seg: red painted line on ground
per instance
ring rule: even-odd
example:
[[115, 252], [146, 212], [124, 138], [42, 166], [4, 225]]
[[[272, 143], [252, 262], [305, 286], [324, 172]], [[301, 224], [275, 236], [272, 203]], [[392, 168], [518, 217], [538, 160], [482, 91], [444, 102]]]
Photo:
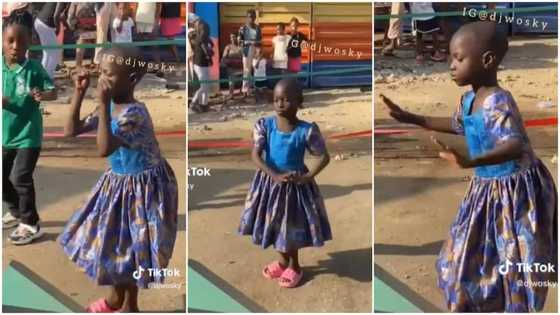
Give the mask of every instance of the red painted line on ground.
[[[186, 136], [186, 131], [162, 131], [164, 132], [160, 132], [156, 133], [156, 136], [161, 137], [173, 137]], [[64, 133], [60, 131], [55, 131], [57, 132], [45, 132], [43, 135], [44, 138], [64, 138]], [[97, 134], [93, 133], [85, 133], [87, 134], [82, 134], [76, 137], [85, 138], [95, 138]]]
[[[247, 140], [234, 140], [230, 141], [208, 140], [193, 140], [188, 142], [188, 147], [194, 149], [236, 148], [249, 148], [252, 146], [252, 142]], [[534, 127], [550, 126], [557, 125], [558, 121], [556, 117], [549, 118], [535, 119], [525, 121], [525, 126], [529, 128]], [[369, 137], [372, 135], [372, 130], [367, 130], [363, 131], [341, 134], [335, 134], [327, 138], [333, 140], [348, 139], [364, 137]], [[376, 135], [392, 135], [408, 133], [424, 129], [415, 128], [411, 129], [377, 128], [373, 133]], [[179, 131], [167, 131], [156, 133], [156, 136], [163, 137], [172, 137], [185, 136], [187, 131], [181, 130]], [[60, 138], [64, 137], [63, 132], [47, 132], [43, 134], [45, 138]], [[91, 133], [81, 135], [78, 137], [91, 138], [95, 138], [97, 134]]]
[[558, 124], [557, 117], [551, 117], [553, 118], [536, 119], [528, 120], [525, 122], [525, 126], [527, 127], [546, 126], [556, 125]]
[[228, 141], [203, 140], [202, 140], [196, 140], [192, 141], [189, 141], [188, 144], [189, 149], [205, 149], [226, 148], [248, 148], [252, 147], [252, 142], [246, 140]]
[[374, 131], [374, 135], [385, 135], [402, 134], [411, 132], [414, 129], [380, 129], [382, 130], [377, 129], [375, 130]]
[[338, 134], [332, 135], [327, 139], [343, 139], [354, 138], [371, 136], [372, 132], [372, 130], [367, 130], [365, 131], [355, 132], [343, 134]]

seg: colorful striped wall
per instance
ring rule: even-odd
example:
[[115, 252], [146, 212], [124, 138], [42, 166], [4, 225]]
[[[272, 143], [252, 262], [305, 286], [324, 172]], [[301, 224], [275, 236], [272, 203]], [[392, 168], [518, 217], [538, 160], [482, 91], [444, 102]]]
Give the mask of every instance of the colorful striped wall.
[[[371, 66], [372, 54], [372, 6], [368, 3], [314, 3], [312, 10], [312, 42], [316, 43], [311, 53], [312, 72], [315, 73], [323, 71], [340, 70]], [[371, 69], [366, 71], [348, 74], [330, 75], [312, 75], [310, 83], [311, 87], [371, 85]]]
[[[220, 25], [220, 54], [229, 41], [229, 34], [237, 32], [241, 25], [245, 23], [247, 9], [255, 9], [257, 13], [257, 20], [263, 32], [263, 44], [265, 55], [272, 56], [271, 40], [275, 33], [277, 22], [283, 22], [288, 24], [292, 17], [297, 17], [300, 22], [300, 31], [307, 35], [315, 44], [303, 50], [302, 71], [311, 72], [330, 70], [341, 70], [367, 66], [371, 67], [372, 49], [371, 16], [372, 8], [370, 3], [246, 3], [220, 3], [219, 7]], [[371, 84], [371, 70], [358, 73], [335, 75], [309, 75], [304, 81], [307, 87], [359, 86]], [[360, 60], [355, 56], [360, 52]]]
[[[231, 33], [237, 33], [240, 27], [246, 23], [246, 11], [253, 8], [257, 13], [257, 18], [256, 22], [260, 25], [262, 31], [263, 39], [262, 43], [265, 55], [270, 59], [273, 53], [272, 48], [272, 39], [276, 34], [276, 27], [279, 22], [286, 23], [286, 32], [289, 33], [289, 23], [292, 17], [296, 17], [300, 21], [299, 31], [303, 33], [309, 38], [311, 38], [311, 29], [310, 25], [311, 11], [312, 3], [291, 3], [287, 4], [277, 3], [221, 3], [220, 8], [220, 28], [221, 52], [229, 42], [229, 37]], [[302, 52], [302, 71], [308, 72], [311, 58], [308, 50], [304, 49]], [[301, 80], [305, 85], [309, 85], [309, 78]]]

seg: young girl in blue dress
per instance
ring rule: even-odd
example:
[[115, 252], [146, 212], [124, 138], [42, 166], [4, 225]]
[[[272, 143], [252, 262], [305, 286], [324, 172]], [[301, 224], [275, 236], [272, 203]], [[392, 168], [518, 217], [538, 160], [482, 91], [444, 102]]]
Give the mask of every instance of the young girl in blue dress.
[[[88, 312], [138, 312], [138, 288], [147, 288], [149, 283], [164, 281], [157, 273], [167, 267], [173, 251], [177, 228], [177, 183], [172, 170], [160, 152], [151, 118], [145, 105], [134, 98], [134, 88], [141, 79], [145, 69], [115, 63], [115, 58], [141, 58], [139, 53], [133, 48], [114, 47], [103, 53], [97, 90], [98, 107], [95, 112], [80, 121], [80, 107], [89, 84], [89, 76], [81, 71], [75, 78], [75, 90], [72, 101], [71, 112], [64, 132], [69, 137], [97, 129], [97, 146], [100, 155], [108, 158], [110, 168], [102, 175], [84, 206], [71, 217], [59, 239], [65, 252], [96, 284], [111, 286], [111, 292], [108, 297], [97, 300], [88, 307]], [[156, 273], [147, 272], [151, 268]]]
[[[453, 80], [460, 86], [471, 85], [472, 89], [463, 95], [458, 109], [451, 119], [416, 115], [403, 110], [389, 99], [381, 96], [395, 119], [402, 122], [415, 124], [431, 130], [465, 136], [469, 152], [467, 157], [439, 141], [434, 141], [443, 148], [439, 156], [462, 168], [474, 168], [475, 175], [469, 185], [454, 222], [451, 227], [449, 239], [445, 243], [436, 262], [439, 287], [443, 290], [448, 309], [454, 312], [534, 312], [542, 310], [547, 294], [546, 284], [555, 281], [557, 264], [557, 192], [552, 176], [540, 159], [536, 157], [526, 133], [520, 113], [512, 94], [498, 85], [497, 68], [507, 51], [508, 45], [506, 34], [500, 33], [493, 22], [475, 22], [464, 26], [457, 31], [450, 44], [451, 62], [450, 67]], [[553, 267], [547, 270], [535, 270], [536, 264]]]
[[[297, 286], [303, 277], [303, 273], [299, 264], [298, 255], [299, 249], [310, 246], [319, 247], [332, 238], [324, 202], [314, 177], [324, 169], [330, 161], [324, 140], [316, 124], [297, 119], [297, 112], [303, 101], [302, 91], [295, 79], [285, 79], [278, 82], [274, 90], [274, 107], [276, 115], [263, 118], [257, 121], [253, 130], [254, 146], [252, 152], [252, 158], [258, 169], [250, 187], [241, 219], [239, 230], [241, 235], [252, 235], [253, 243], [267, 249], [271, 244], [279, 254], [279, 261], [275, 261], [264, 267], [262, 273], [265, 278], [278, 280], [279, 286], [291, 288]], [[308, 169], [304, 163], [305, 150], [312, 155], [319, 157], [318, 162]]]

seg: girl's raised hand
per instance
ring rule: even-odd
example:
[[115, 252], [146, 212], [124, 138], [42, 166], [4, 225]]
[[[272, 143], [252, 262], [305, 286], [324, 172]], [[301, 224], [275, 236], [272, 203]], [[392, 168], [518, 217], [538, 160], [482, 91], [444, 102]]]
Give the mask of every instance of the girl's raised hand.
[[400, 122], [406, 123], [419, 124], [418, 116], [415, 115], [407, 111], [403, 110], [396, 104], [391, 100], [384, 95], [380, 93], [380, 97], [390, 111], [390, 116], [394, 118], [396, 120]]
[[73, 79], [75, 87], [78, 92], [83, 93], [86, 91], [89, 86], [90, 78], [89, 72], [83, 69], [79, 69], [73, 73]]
[[97, 90], [97, 97], [103, 106], [107, 106], [110, 104], [112, 96], [112, 89], [113, 89], [110, 83], [104, 77], [100, 77], [98, 81]]
[[442, 151], [439, 152], [439, 157], [451, 163], [457, 167], [463, 169], [472, 167], [472, 163], [468, 158], [464, 156], [459, 153], [454, 149], [445, 144], [438, 139], [432, 136], [431, 140], [440, 147]]

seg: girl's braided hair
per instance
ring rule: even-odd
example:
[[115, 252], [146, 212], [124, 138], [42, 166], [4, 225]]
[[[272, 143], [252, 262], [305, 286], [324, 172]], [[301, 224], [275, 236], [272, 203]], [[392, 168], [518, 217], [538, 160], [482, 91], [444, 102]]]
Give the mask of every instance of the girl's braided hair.
[[10, 15], [3, 20], [3, 27], [2, 29], [4, 33], [8, 26], [17, 25], [26, 27], [29, 35], [33, 34], [32, 33], [33, 25], [33, 18], [31, 14], [27, 11], [16, 10], [12, 12], [11, 11]]

